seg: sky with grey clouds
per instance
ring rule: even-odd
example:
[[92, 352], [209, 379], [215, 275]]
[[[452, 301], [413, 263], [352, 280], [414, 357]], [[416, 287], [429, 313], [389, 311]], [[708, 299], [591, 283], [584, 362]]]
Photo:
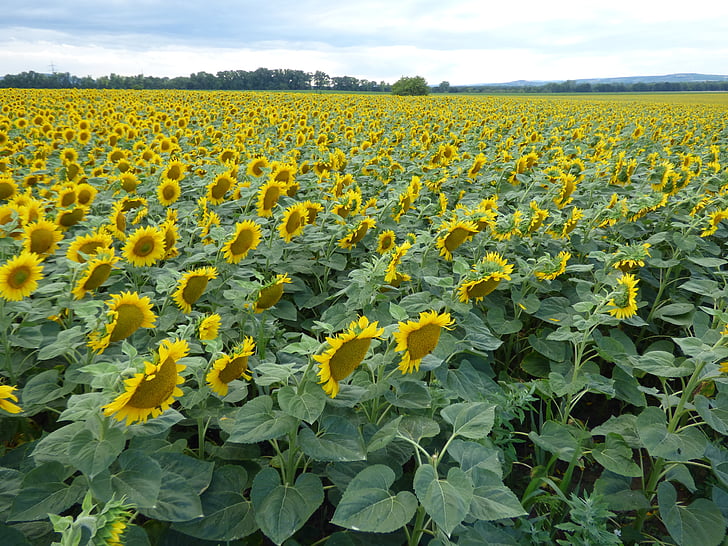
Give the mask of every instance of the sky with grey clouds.
[[711, 0], [676, 1], [612, 0], [603, 3], [586, 0], [501, 0], [497, 2], [478, 0], [359, 0], [337, 1], [307, 0], [228, 1], [220, 0], [12, 0], [5, 2], [0, 27], [0, 75], [25, 71], [48, 72], [52, 69], [81, 76], [124, 75], [185, 76], [194, 72], [265, 68], [288, 68], [390, 82], [404, 75], [422, 75], [433, 85], [445, 80], [456, 85], [524, 79], [547, 80], [663, 74], [685, 72], [728, 74], [728, 3]]

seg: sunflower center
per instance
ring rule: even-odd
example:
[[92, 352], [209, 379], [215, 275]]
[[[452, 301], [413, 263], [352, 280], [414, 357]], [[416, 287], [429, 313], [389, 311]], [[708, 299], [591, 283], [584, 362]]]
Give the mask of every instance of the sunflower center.
[[283, 284], [274, 284], [272, 285], [261, 289], [258, 299], [256, 303], [256, 308], [261, 309], [267, 309], [275, 305], [281, 299], [284, 289]]
[[179, 166], [177, 165], [172, 165], [168, 170], [166, 174], [167, 177], [172, 180], [179, 180], [181, 176], [181, 170]]
[[84, 210], [81, 208], [77, 208], [72, 211], [64, 213], [60, 218], [59, 224], [64, 227], [69, 227], [74, 225], [83, 219], [84, 214]]
[[371, 338], [363, 338], [359, 339], [354, 339], [344, 342], [330, 359], [329, 364], [331, 377], [338, 382], [349, 376], [359, 365], [365, 357], [371, 342]]
[[89, 256], [95, 254], [100, 247], [104, 246], [102, 242], [96, 241], [91, 241], [84, 244], [80, 246], [78, 250], [79, 254], [79, 260], [86, 261], [81, 257], [80, 253], [82, 253]]
[[97, 265], [89, 275], [83, 286], [85, 290], [93, 290], [97, 288], [107, 280], [110, 274], [112, 268], [111, 264], [103, 263], [98, 265]]
[[218, 379], [222, 382], [226, 384], [240, 377], [248, 368], [248, 356], [240, 356], [228, 362], [224, 369], [219, 372]]
[[133, 251], [135, 256], [145, 257], [153, 252], [156, 246], [154, 238], [150, 236], [143, 236], [138, 240], [134, 246]]
[[176, 194], [176, 188], [171, 184], [167, 184], [163, 189], [162, 194], [165, 200], [170, 200], [174, 198]]
[[217, 181], [215, 185], [211, 189], [211, 194], [214, 199], [220, 199], [224, 197], [227, 192], [230, 188], [231, 184], [230, 180], [226, 178], [222, 178]]
[[294, 210], [289, 216], [285, 225], [285, 229], [288, 234], [292, 234], [296, 232], [301, 226], [303, 219], [301, 214], [298, 210]]
[[127, 405], [133, 407], [141, 409], [149, 409], [161, 406], [172, 394], [176, 385], [177, 376], [176, 363], [172, 357], [168, 358], [160, 365], [155, 373], [144, 377], [127, 403]]
[[240, 232], [230, 246], [230, 248], [233, 254], [236, 255], [242, 254], [246, 252], [250, 249], [253, 242], [253, 232], [247, 229]]
[[194, 276], [189, 278], [185, 286], [182, 291], [182, 297], [186, 303], [191, 304], [195, 303], [201, 296], [208, 284], [208, 277], [204, 276]]
[[469, 297], [481, 298], [493, 292], [500, 282], [500, 279], [491, 277], [484, 279], [469, 287], [467, 291]]
[[115, 310], [117, 315], [116, 319], [116, 323], [110, 337], [110, 342], [118, 341], [126, 338], [133, 334], [136, 330], [140, 328], [144, 320], [144, 315], [142, 311], [137, 305], [131, 304], [120, 304]]
[[457, 227], [450, 232], [445, 238], [444, 242], [444, 246], [450, 251], [457, 249], [471, 234], [469, 230], [459, 227]]
[[437, 345], [440, 337], [441, 327], [436, 324], [426, 324], [420, 328], [411, 332], [407, 337], [407, 347], [411, 361], [419, 360], [433, 351]]
[[263, 203], [263, 209], [267, 211], [273, 208], [277, 202], [279, 198], [280, 194], [280, 189], [277, 187], [270, 187], [266, 192], [264, 196]]
[[18, 289], [23, 287], [31, 275], [31, 269], [27, 266], [21, 266], [14, 269], [8, 277], [7, 281], [10, 286], [14, 289]]
[[54, 239], [52, 230], [46, 229], [38, 229], [33, 231], [30, 238], [30, 252], [38, 254], [43, 254], [49, 251], [54, 243]]
[[350, 242], [352, 245], [357, 243], [361, 241], [366, 234], [369, 228], [368, 224], [362, 224], [354, 231], [351, 237]]

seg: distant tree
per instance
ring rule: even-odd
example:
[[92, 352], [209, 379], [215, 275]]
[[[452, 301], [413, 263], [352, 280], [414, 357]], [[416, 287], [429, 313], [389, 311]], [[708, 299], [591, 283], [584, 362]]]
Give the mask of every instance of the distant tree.
[[402, 77], [392, 85], [392, 93], [396, 95], [426, 95], [429, 93], [430, 89], [425, 79], [419, 75], [414, 77]]
[[436, 89], [437, 92], [442, 93], [449, 93], [451, 88], [450, 83], [447, 81], [442, 81], [438, 86]]

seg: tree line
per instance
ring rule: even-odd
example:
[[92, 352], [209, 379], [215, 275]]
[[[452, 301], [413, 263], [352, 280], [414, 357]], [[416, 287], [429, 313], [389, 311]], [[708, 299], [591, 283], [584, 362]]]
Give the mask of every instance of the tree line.
[[[728, 91], [728, 81], [697, 81], [675, 82], [645, 82], [625, 83], [621, 82], [609, 83], [596, 83], [578, 82], [574, 80], [569, 80], [562, 82], [551, 82], [541, 85], [524, 85], [520, 86], [512, 85], [462, 86], [448, 86], [445, 92], [456, 93], [586, 93], [594, 92], [599, 93], [627, 93], [650, 92], [686, 92], [709, 91]], [[443, 82], [442, 86], [448, 82]]]
[[17, 74], [8, 74], [0, 79], [0, 88], [73, 88], [96, 89], [174, 89], [197, 90], [308, 90], [325, 89], [339, 91], [391, 92], [391, 85], [383, 81], [378, 82], [349, 76], [330, 76], [323, 71], [309, 72], [292, 69], [275, 69], [259, 68], [253, 71], [237, 70], [218, 71], [215, 75], [204, 71], [184, 76], [170, 78], [144, 75], [125, 76], [112, 73], [108, 76], [94, 78], [90, 76], [78, 77], [66, 72], [42, 73], [27, 71]]

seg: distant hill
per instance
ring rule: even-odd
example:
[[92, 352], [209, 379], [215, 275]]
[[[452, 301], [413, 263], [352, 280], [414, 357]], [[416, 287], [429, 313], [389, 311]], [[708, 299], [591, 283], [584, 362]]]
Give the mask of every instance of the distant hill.
[[[636, 76], [605, 78], [594, 78], [569, 80], [579, 84], [624, 84], [647, 83], [661, 83], [666, 82], [670, 83], [701, 82], [715, 81], [720, 82], [728, 82], [728, 75], [719, 75], [692, 73], [676, 73], [674, 74], [651, 76]], [[541, 86], [550, 83], [560, 83], [567, 80], [517, 80], [509, 82], [472, 84], [475, 86], [507, 86], [512, 87]]]

